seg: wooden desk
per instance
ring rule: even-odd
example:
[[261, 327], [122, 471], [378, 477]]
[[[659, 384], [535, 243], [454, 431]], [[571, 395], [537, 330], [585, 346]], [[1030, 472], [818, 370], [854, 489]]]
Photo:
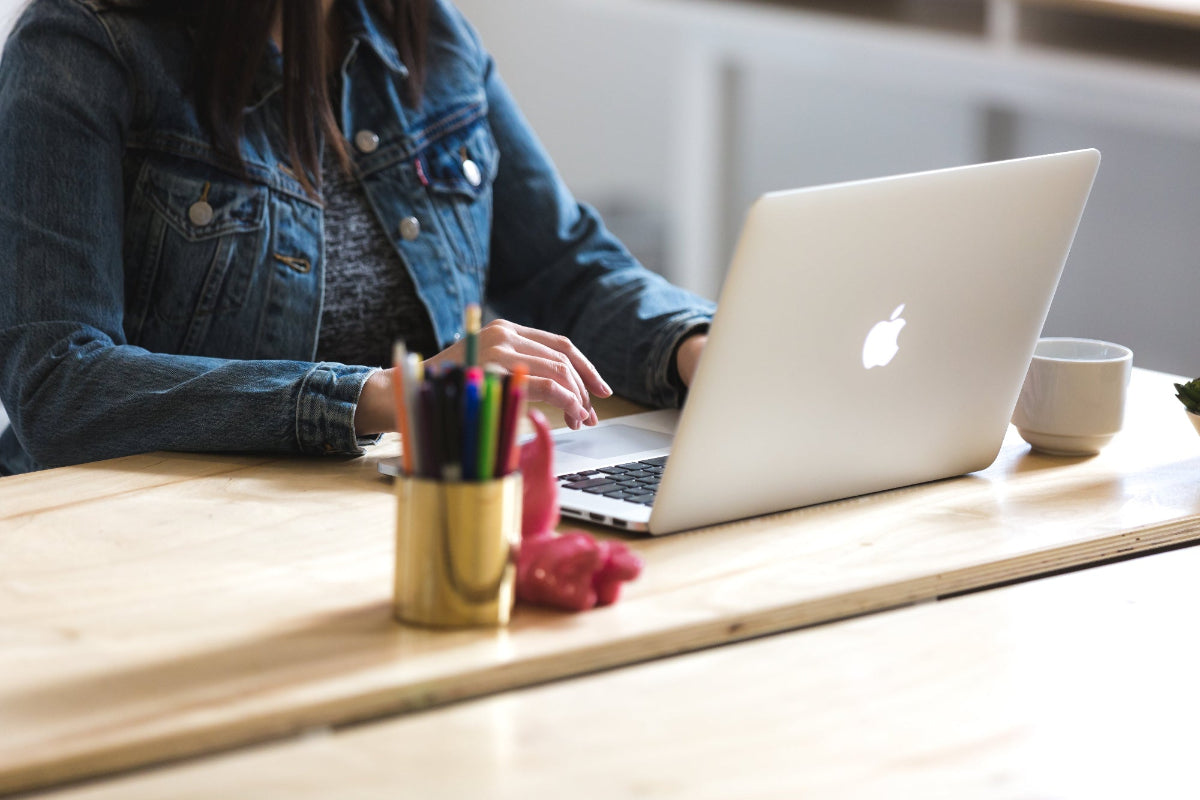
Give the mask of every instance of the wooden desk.
[[182, 765], [52, 795], [52, 800], [250, 797], [260, 799], [440, 797], [509, 798], [848, 798], [1179, 797], [1193, 795], [1200, 647], [1193, 633], [1200, 600], [1200, 547], [1190, 548], [544, 686]]
[[310, 728], [396, 713], [905, 604], [1200, 538], [1200, 443], [1173, 396], [1171, 376], [1135, 370], [1127, 429], [1096, 459], [1056, 459], [1036, 456], [1012, 433], [991, 469], [962, 478], [651, 540], [632, 540], [648, 567], [617, 607], [575, 616], [521, 608], [508, 630], [437, 633], [399, 627], [390, 620], [392, 498], [373, 461], [395, 450], [352, 461], [173, 455], [135, 457], [0, 481], [0, 781], [0, 791], [34, 787], [276, 737]]

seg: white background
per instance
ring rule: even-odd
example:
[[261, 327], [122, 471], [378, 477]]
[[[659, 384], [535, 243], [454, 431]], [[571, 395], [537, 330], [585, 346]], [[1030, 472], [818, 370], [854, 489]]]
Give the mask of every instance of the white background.
[[27, 0], [0, 0], [0, 39], [5, 38], [10, 30], [13, 21], [20, 10], [25, 4]]

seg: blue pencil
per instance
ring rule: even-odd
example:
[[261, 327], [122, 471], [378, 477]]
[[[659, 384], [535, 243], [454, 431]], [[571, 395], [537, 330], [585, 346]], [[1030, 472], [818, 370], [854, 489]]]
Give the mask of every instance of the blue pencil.
[[465, 382], [462, 421], [461, 450], [463, 480], [477, 480], [478, 439], [479, 419], [482, 396], [482, 372], [478, 367], [468, 369]]

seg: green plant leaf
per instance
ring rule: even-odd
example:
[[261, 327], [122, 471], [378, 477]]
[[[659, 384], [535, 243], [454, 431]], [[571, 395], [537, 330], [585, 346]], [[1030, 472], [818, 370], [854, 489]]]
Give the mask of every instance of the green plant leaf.
[[1176, 396], [1189, 412], [1200, 414], [1200, 377], [1185, 384], [1174, 384], [1177, 391]]

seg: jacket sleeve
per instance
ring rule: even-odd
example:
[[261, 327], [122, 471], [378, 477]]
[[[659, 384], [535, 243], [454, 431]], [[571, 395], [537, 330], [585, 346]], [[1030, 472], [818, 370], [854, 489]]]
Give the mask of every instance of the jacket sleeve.
[[74, 0], [40, 0], [25, 11], [9, 39], [0, 72], [0, 254], [0, 395], [20, 444], [36, 466], [50, 467], [154, 450], [314, 452], [361, 452], [353, 428], [354, 410], [369, 368], [290, 361], [239, 361], [154, 353], [127, 343], [124, 332], [123, 197], [122, 154], [133, 117], [137, 79], [123, 59], [103, 18]]
[[485, 76], [489, 123], [500, 153], [500, 165], [493, 191], [494, 205], [488, 299], [495, 311], [508, 319], [568, 336], [593, 363], [617, 393], [645, 404], [668, 407], [680, 405], [683, 392], [674, 376], [673, 357], [677, 345], [687, 334], [707, 328], [715, 308], [713, 303], [670, 284], [659, 275], [644, 268], [608, 230], [594, 210], [575, 200], [489, 59]]

